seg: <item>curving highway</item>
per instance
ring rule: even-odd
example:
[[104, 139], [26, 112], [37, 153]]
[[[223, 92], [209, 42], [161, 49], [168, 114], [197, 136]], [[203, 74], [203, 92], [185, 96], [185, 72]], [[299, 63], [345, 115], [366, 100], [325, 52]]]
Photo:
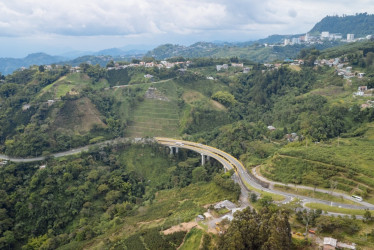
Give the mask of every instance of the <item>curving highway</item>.
[[[242, 185], [248, 190], [254, 192], [250, 189], [255, 189], [284, 196], [286, 198], [281, 203], [287, 203], [296, 197], [301, 200], [302, 204], [311, 203], [317, 203], [344, 208], [355, 209], [367, 209], [374, 210], [374, 205], [363, 201], [361, 202], [354, 200], [359, 205], [354, 205], [338, 203], [294, 194], [272, 189], [272, 185], [267, 188], [262, 186], [258, 180], [249, 175], [242, 163], [230, 154], [216, 148], [198, 143], [170, 138], [156, 137], [153, 139], [160, 144], [166, 146], [188, 149], [213, 158], [220, 162], [227, 170], [234, 169]], [[92, 145], [82, 147], [63, 152], [52, 154], [52, 156], [57, 158], [79, 153], [84, 151], [88, 151], [89, 147], [108, 144], [113, 144], [121, 142], [127, 142], [131, 141], [136, 142], [142, 141], [141, 138], [134, 139], [126, 138], [119, 138], [106, 141]], [[16, 162], [26, 162], [41, 161], [45, 159], [45, 157], [24, 158], [15, 158], [0, 154], [0, 159]], [[265, 179], [262, 180], [272, 184], [279, 184]], [[343, 196], [347, 199], [353, 200], [350, 196], [343, 194]], [[333, 195], [340, 197], [342, 194], [335, 194]], [[305, 189], [311, 189], [309, 186]], [[258, 175], [257, 178], [262, 179]], [[147, 141], [152, 139], [146, 139]]]
[[160, 144], [165, 146], [183, 148], [187, 149], [192, 150], [201, 154], [208, 155], [212, 157], [221, 162], [223, 166], [227, 169], [233, 168], [241, 181], [246, 187], [250, 186], [256, 189], [275, 194], [281, 195], [285, 197], [283, 203], [287, 203], [294, 198], [297, 198], [301, 200], [303, 204], [308, 203], [318, 203], [342, 208], [355, 209], [367, 209], [374, 210], [374, 205], [366, 202], [362, 202], [354, 201], [360, 205], [353, 205], [334, 202], [318, 199], [313, 198], [305, 196], [287, 193], [282, 191], [272, 189], [271, 187], [267, 188], [263, 187], [256, 179], [249, 175], [242, 163], [235, 158], [231, 155], [223, 151], [216, 148], [198, 143], [170, 138], [160, 137], [153, 138]]

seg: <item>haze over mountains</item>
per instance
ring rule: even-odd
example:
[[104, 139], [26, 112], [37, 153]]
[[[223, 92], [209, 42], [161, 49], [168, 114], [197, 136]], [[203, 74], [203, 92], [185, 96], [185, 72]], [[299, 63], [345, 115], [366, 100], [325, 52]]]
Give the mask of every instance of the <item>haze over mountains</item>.
[[[0, 58], [0, 72], [6, 75], [22, 67], [28, 67], [35, 64], [38, 65], [58, 63], [63, 64], [78, 65], [83, 62], [88, 62], [92, 64], [99, 64], [103, 67], [109, 60], [131, 60], [131, 58], [140, 58], [144, 56], [154, 57], [157, 59], [163, 59], [175, 56], [194, 57], [206, 57], [227, 56], [227, 47], [239, 48], [234, 53], [243, 54], [241, 48], [246, 48], [255, 44], [273, 44], [282, 43], [285, 38], [290, 39], [300, 36], [302, 34], [292, 34], [290, 35], [272, 35], [266, 38], [255, 41], [241, 42], [226, 42], [222, 41], [210, 42], [198, 42], [188, 46], [168, 44], [161, 45], [153, 49], [148, 45], [139, 45], [127, 46], [120, 48], [110, 48], [98, 51], [73, 51], [59, 55], [53, 56], [43, 53], [36, 53], [30, 54], [24, 58]], [[374, 15], [365, 13], [349, 16], [345, 15], [341, 16], [326, 16], [308, 32], [312, 34], [318, 34], [324, 31], [328, 31], [332, 33], [340, 33], [344, 38], [348, 33], [352, 33], [359, 37], [374, 34]], [[255, 46], [251, 50], [258, 50], [254, 55], [241, 56], [241, 58], [261, 62], [269, 60], [282, 59], [295, 56], [301, 48], [293, 50], [282, 50], [266, 49], [260, 50]], [[328, 47], [337, 45], [332, 43], [318, 48], [321, 49]], [[232, 49], [229, 54], [233, 54]]]

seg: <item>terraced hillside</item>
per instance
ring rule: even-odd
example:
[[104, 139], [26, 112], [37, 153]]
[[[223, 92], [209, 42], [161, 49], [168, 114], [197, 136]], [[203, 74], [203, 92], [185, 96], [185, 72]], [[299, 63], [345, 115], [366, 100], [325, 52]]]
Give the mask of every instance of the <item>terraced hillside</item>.
[[139, 106], [135, 108], [130, 124], [128, 127], [126, 134], [131, 137], [144, 137], [148, 136], [152, 137], [157, 135], [162, 136], [174, 137], [178, 134], [179, 118], [178, 109], [176, 108], [177, 104], [175, 101], [167, 101], [151, 99], [145, 99]]
[[125, 133], [128, 137], [164, 136], [175, 137], [180, 133], [178, 132], [179, 126], [179, 110], [177, 100], [177, 88], [174, 82], [170, 81], [168, 82], [164, 82], [150, 86], [144, 95], [144, 101], [137, 104], [130, 116], [130, 122]]

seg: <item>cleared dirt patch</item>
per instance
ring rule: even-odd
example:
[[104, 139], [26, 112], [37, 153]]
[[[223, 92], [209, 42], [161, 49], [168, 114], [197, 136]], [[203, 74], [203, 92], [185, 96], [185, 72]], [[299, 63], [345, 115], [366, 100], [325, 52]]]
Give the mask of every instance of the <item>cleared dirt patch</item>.
[[202, 229], [196, 222], [185, 222], [187, 223], [182, 223], [178, 225], [172, 227], [162, 232], [166, 235], [181, 231], [188, 231], [195, 227]]
[[218, 102], [214, 100], [210, 100], [211, 105], [216, 109], [223, 111], [226, 111], [227, 109], [225, 106]]
[[301, 71], [301, 70], [300, 66], [296, 65], [290, 65], [289, 67], [293, 70], [297, 71]]

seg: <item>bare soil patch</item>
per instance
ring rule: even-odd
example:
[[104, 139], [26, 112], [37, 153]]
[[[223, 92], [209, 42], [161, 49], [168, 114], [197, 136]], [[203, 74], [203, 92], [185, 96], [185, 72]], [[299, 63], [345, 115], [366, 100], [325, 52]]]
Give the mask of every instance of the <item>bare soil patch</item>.
[[172, 234], [176, 232], [183, 231], [188, 231], [195, 227], [202, 229], [197, 223], [198, 222], [185, 222], [187, 223], [182, 223], [178, 225], [172, 227], [168, 229], [163, 231], [163, 232], [165, 235]]

